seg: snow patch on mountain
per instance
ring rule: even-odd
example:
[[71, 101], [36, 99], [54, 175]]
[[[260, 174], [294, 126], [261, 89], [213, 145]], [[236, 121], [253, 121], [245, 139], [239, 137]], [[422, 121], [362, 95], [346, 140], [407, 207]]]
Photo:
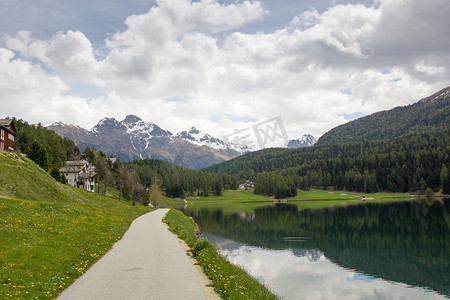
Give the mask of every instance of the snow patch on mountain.
[[114, 118], [110, 118], [106, 117], [104, 118], [98, 122], [98, 124], [94, 126], [91, 130], [92, 133], [99, 133], [103, 131], [106, 127], [107, 129], [114, 128], [121, 129], [123, 125], [118, 121]]
[[227, 147], [223, 141], [217, 138], [215, 138], [208, 134], [194, 127], [191, 127], [187, 132], [186, 130], [176, 134], [176, 137], [194, 144], [201, 146], [207, 146], [214, 149], [218, 150], [222, 150], [227, 148]]
[[190, 129], [177, 133], [176, 137], [183, 140], [199, 146], [206, 146], [214, 149], [220, 151], [236, 151], [240, 155], [251, 151], [251, 149], [244, 145], [227, 144], [223, 140], [214, 137], [209, 134], [204, 132], [200, 130], [195, 127], [191, 127]]
[[295, 149], [299, 148], [313, 146], [316, 142], [317, 144], [317, 139], [312, 136], [313, 135], [308, 134], [304, 134], [301, 138], [292, 140], [289, 141], [287, 147], [289, 149]]
[[170, 131], [164, 130], [152, 122], [146, 123], [138, 117], [133, 115], [129, 115], [120, 123], [126, 128], [126, 132], [133, 135], [148, 138], [166, 136], [171, 136], [172, 134]]

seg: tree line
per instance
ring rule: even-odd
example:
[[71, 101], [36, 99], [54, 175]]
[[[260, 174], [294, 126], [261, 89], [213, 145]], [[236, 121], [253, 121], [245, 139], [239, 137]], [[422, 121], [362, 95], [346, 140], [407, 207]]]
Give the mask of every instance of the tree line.
[[239, 185], [237, 177], [227, 174], [220, 174], [189, 169], [160, 160], [151, 159], [137, 160], [129, 162], [122, 162], [118, 159], [115, 160], [111, 157], [107, 157], [102, 151], [96, 152], [95, 148], [93, 149], [87, 147], [83, 153], [84, 157], [88, 160], [95, 166], [97, 175], [97, 192], [101, 193], [105, 195], [108, 187], [116, 188], [119, 192], [119, 201], [123, 198], [130, 201], [144, 205], [150, 204], [157, 206], [161, 203], [163, 195], [172, 198], [183, 198], [189, 196], [198, 196], [221, 195], [225, 189], [237, 189]]
[[[118, 201], [124, 200], [129, 201], [134, 205], [137, 203], [147, 206], [149, 203], [149, 199], [151, 196], [148, 188], [140, 183], [137, 174], [133, 169], [129, 168], [127, 164], [120, 161], [120, 159], [113, 159], [101, 151], [96, 152], [95, 148], [91, 149], [87, 146], [83, 152], [83, 157], [93, 164], [96, 170], [97, 193], [101, 193], [102, 195], [106, 195], [108, 187], [113, 188], [118, 190]], [[157, 184], [153, 190], [155, 191], [159, 191], [159, 187]], [[160, 201], [158, 203], [154, 203], [154, 205], [158, 206]]]
[[[239, 180], [255, 180], [255, 193], [275, 195], [275, 191], [281, 179], [295, 182], [296, 187], [305, 190], [311, 187], [364, 192], [390, 191], [395, 192], [425, 192], [428, 188], [436, 192], [442, 189], [444, 193], [450, 194], [450, 130], [446, 129], [408, 135], [387, 141], [372, 141], [324, 145], [298, 149], [269, 149], [249, 154], [206, 169], [215, 172], [223, 172], [237, 176]], [[258, 188], [258, 182], [264, 178], [264, 184], [268, 186]], [[284, 193], [288, 194], [289, 187], [286, 183]]]
[[215, 173], [189, 169], [184, 167], [174, 165], [165, 161], [152, 159], [146, 159], [142, 160], [137, 160], [127, 163], [128, 167], [136, 172], [139, 182], [146, 186], [150, 186], [155, 178], [159, 182], [167, 197], [176, 198], [183, 198], [187, 196], [199, 196], [222, 195], [224, 189], [237, 189], [239, 185], [238, 180], [236, 176], [223, 173]]
[[15, 144], [17, 150], [25, 154], [42, 168], [46, 171], [50, 171], [52, 175], [55, 179], [60, 180], [59, 175], [59, 168], [64, 165], [67, 160], [79, 159], [81, 155], [80, 151], [73, 141], [67, 138], [63, 138], [53, 131], [47, 129], [39, 123], [36, 125], [32, 125], [21, 119], [14, 118], [13, 120], [16, 130], [16, 135]]
[[272, 174], [268, 172], [262, 172], [257, 175], [255, 180], [255, 184], [254, 193], [263, 195], [268, 196], [273, 196], [277, 199], [280, 199], [289, 197], [293, 197], [297, 195], [297, 185], [295, 180], [295, 176], [290, 175], [286, 176], [281, 176], [278, 174]]

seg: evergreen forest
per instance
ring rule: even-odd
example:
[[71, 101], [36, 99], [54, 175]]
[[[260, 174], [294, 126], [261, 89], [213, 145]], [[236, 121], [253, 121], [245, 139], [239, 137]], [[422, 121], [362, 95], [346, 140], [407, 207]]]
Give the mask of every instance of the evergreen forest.
[[68, 160], [80, 157], [80, 151], [73, 141], [67, 138], [63, 138], [54, 132], [55, 131], [48, 130], [40, 124], [34, 125], [29, 124], [21, 119], [14, 119], [14, 122], [16, 130], [16, 137], [15, 141], [16, 147], [20, 152], [25, 153], [28, 157], [34, 161], [45, 170], [59, 169]]
[[237, 176], [240, 181], [247, 180], [255, 180], [255, 194], [274, 195], [278, 198], [292, 196], [294, 184], [297, 188], [306, 190], [312, 187], [319, 188], [365, 192], [391, 191], [396, 192], [425, 192], [428, 188], [436, 192], [443, 188], [444, 193], [450, 194], [450, 129], [444, 129], [412, 134], [386, 141], [371, 141], [325, 145], [317, 145], [313, 147], [296, 149], [268, 149], [248, 154], [205, 169], [214, 172], [221, 172]]
[[223, 173], [217, 173], [194, 170], [172, 164], [164, 161], [151, 159], [145, 159], [143, 160], [137, 160], [127, 163], [128, 167], [136, 172], [139, 182], [145, 186], [150, 186], [154, 178], [157, 178], [167, 197], [176, 198], [190, 196], [198, 196], [221, 195], [224, 189], [237, 189], [239, 184], [236, 176]]

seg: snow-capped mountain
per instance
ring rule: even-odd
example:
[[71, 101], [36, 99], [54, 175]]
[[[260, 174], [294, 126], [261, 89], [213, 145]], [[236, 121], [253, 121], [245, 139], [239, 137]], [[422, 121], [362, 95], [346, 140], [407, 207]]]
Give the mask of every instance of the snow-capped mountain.
[[146, 123], [138, 117], [133, 115], [128, 115], [121, 123], [126, 127], [127, 133], [137, 135], [147, 135], [148, 138], [155, 137], [163, 137], [172, 136], [172, 133], [170, 131], [164, 130], [155, 124], [151, 122], [150, 123]]
[[[189, 130], [181, 131], [175, 135], [153, 123], [147, 123], [135, 115], [128, 115], [124, 120], [119, 121], [114, 118], [103, 118], [90, 131], [75, 125], [68, 125], [58, 122], [46, 127], [62, 136], [73, 140], [82, 151], [88, 146], [104, 153], [109, 156], [117, 157], [124, 161], [149, 158], [160, 159], [179, 165], [195, 169], [207, 167], [252, 151], [248, 146], [242, 145], [228, 144], [221, 140], [192, 126]], [[295, 148], [313, 145], [316, 140], [311, 135], [304, 135], [301, 139], [289, 141], [288, 148]]]
[[217, 150], [223, 152], [238, 152], [233, 156], [241, 155], [250, 152], [251, 150], [250, 148], [244, 145], [227, 144], [223, 140], [214, 137], [209, 134], [202, 131], [194, 127], [189, 128], [191, 129], [177, 133], [176, 136], [178, 138], [200, 146], [206, 146]]
[[295, 149], [305, 147], [313, 146], [317, 141], [312, 135], [308, 134], [304, 134], [301, 138], [297, 139], [290, 140], [288, 143], [287, 148], [291, 149]]
[[88, 146], [102, 151], [108, 155], [119, 158], [123, 161], [148, 158], [161, 159], [179, 165], [195, 169], [198, 169], [230, 159], [241, 154], [225, 145], [222, 141], [207, 134], [201, 135], [200, 131], [194, 128], [183, 134], [174, 135], [169, 131], [163, 129], [153, 123], [147, 123], [138, 117], [133, 115], [129, 115], [123, 121], [118, 121], [114, 118], [104, 118], [95, 125], [90, 131], [74, 125], [66, 125], [60, 122], [51, 125], [47, 127], [62, 136], [72, 139], [82, 151]]
[[202, 146], [207, 146], [217, 150], [222, 150], [227, 148], [227, 146], [222, 140], [213, 137], [207, 133], [204, 132], [194, 127], [192, 127], [187, 131], [183, 131], [176, 134], [176, 138], [177, 137], [183, 140]]

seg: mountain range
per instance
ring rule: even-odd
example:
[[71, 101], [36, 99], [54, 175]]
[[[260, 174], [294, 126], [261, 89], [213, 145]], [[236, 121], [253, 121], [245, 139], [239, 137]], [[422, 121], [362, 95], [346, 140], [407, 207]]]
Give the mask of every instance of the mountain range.
[[[89, 131], [76, 125], [68, 125], [58, 122], [46, 127], [62, 136], [73, 140], [82, 151], [87, 147], [94, 148], [103, 152], [107, 155], [119, 158], [123, 161], [148, 158], [159, 159], [178, 165], [194, 169], [201, 169], [233, 158], [254, 150], [244, 145], [227, 144], [222, 140], [200, 130], [194, 127], [176, 134], [164, 129], [153, 123], [147, 123], [135, 115], [128, 115], [124, 120], [118, 121], [114, 118], [104, 118]], [[289, 141], [288, 147], [293, 148], [311, 146], [317, 141], [310, 135], [305, 135], [300, 139]]]

